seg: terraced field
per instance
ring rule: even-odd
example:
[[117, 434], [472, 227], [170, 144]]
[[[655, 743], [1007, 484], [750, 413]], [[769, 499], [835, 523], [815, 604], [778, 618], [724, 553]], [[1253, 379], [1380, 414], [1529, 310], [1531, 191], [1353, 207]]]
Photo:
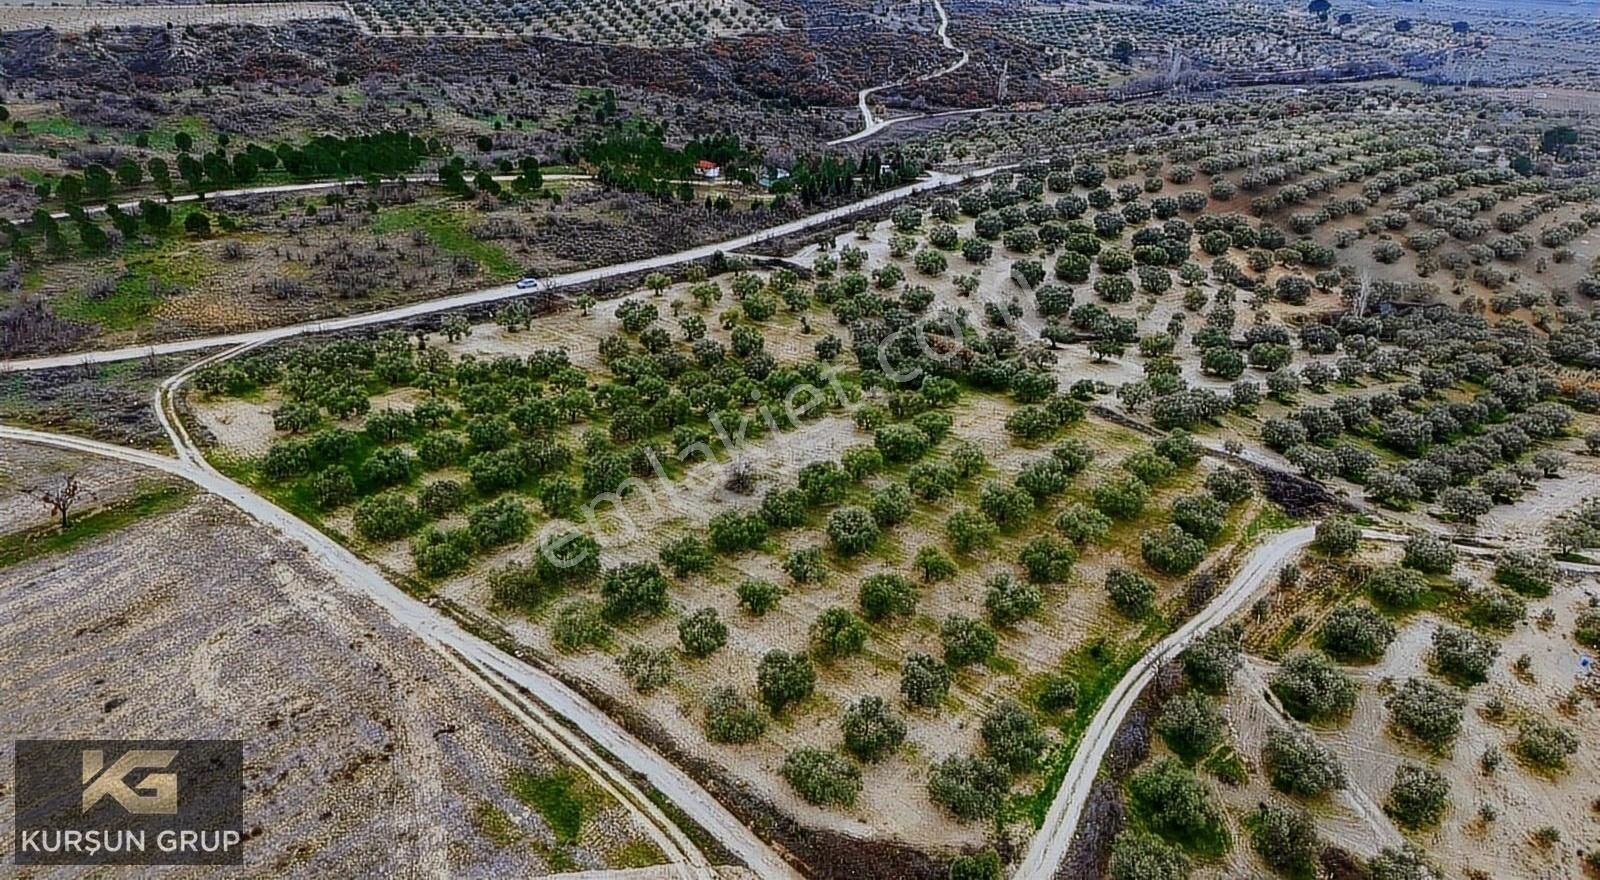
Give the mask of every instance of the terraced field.
[[373, 33], [487, 37], [534, 35], [578, 42], [658, 46], [689, 46], [718, 37], [770, 30], [779, 25], [776, 18], [745, 0], [541, 0], [521, 0], [512, 4], [480, 0], [356, 0], [349, 5]]

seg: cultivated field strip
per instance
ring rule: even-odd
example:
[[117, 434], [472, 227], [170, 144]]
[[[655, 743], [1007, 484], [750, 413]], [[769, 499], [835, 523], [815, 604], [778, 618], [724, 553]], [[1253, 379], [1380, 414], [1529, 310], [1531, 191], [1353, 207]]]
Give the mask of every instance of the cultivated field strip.
[[50, 29], [62, 33], [83, 33], [95, 29], [184, 27], [214, 25], [239, 25], [272, 26], [300, 20], [353, 20], [349, 9], [344, 3], [300, 2], [264, 2], [259, 3], [127, 6], [35, 6], [0, 4], [0, 31], [20, 31]]

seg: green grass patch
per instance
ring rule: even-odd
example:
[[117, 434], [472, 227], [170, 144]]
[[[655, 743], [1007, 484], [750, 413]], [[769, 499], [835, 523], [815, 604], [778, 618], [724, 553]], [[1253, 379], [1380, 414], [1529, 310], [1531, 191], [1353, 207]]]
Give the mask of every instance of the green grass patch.
[[56, 524], [0, 537], [0, 569], [29, 560], [64, 552], [92, 539], [114, 532], [147, 518], [176, 510], [192, 496], [192, 490], [188, 485], [172, 484], [146, 489], [126, 500], [70, 519], [66, 529], [60, 529]]
[[83, 138], [90, 129], [63, 116], [48, 116], [34, 119], [25, 120], [28, 134], [68, 138]]
[[[214, 272], [215, 264], [179, 233], [170, 232], [149, 248], [131, 244], [124, 252], [122, 262], [123, 270], [111, 294], [94, 299], [81, 291], [56, 299], [54, 309], [58, 315], [71, 320], [97, 324], [107, 330], [124, 330], [136, 328], [147, 322], [159, 306], [164, 296], [176, 289], [191, 288], [204, 283]], [[199, 210], [190, 206], [186, 210]]]
[[1240, 787], [1248, 781], [1249, 773], [1244, 761], [1231, 744], [1225, 744], [1212, 753], [1202, 764], [1203, 768], [1214, 777], [1230, 787]]
[[1299, 524], [1277, 505], [1269, 503], [1244, 527], [1242, 537], [1243, 543], [1249, 544], [1262, 535], [1274, 532], [1288, 530]]
[[146, 322], [159, 306], [161, 299], [159, 292], [145, 279], [133, 274], [125, 274], [120, 278], [111, 294], [101, 298], [92, 298], [81, 291], [58, 299], [54, 305], [54, 311], [61, 317], [78, 322], [95, 324], [106, 330], [125, 330], [135, 328]]
[[384, 234], [419, 229], [423, 229], [434, 244], [447, 252], [473, 259], [490, 275], [501, 279], [518, 277], [523, 273], [520, 265], [513, 260], [497, 245], [477, 240], [466, 228], [463, 210], [447, 205], [423, 205], [389, 209], [381, 212], [372, 227], [374, 234]]
[[[171, 117], [163, 121], [155, 128], [144, 132], [149, 149], [170, 152], [176, 152], [175, 138], [180, 131], [193, 136], [196, 151], [203, 151], [212, 147], [208, 140], [211, 134], [210, 126], [205, 120], [197, 116], [186, 115]], [[140, 132], [136, 131], [129, 131], [118, 134], [117, 139], [124, 144], [131, 145], [137, 142]], [[242, 148], [243, 144], [234, 144], [234, 149]]]
[[999, 654], [993, 654], [984, 663], [985, 667], [994, 672], [1003, 675], [1015, 675], [1021, 669], [1017, 661]]
[[2, 172], [7, 176], [16, 175], [31, 185], [36, 185], [50, 178], [45, 173], [36, 167], [27, 166], [15, 168], [7, 168]]
[[707, 856], [713, 863], [722, 864], [736, 861], [736, 857], [731, 854], [721, 842], [687, 814], [679, 805], [667, 797], [654, 787], [644, 787], [644, 795]]
[[1102, 637], [1080, 647], [1064, 658], [1058, 670], [1077, 684], [1077, 702], [1071, 713], [1066, 715], [1060, 726], [1062, 739], [1045, 761], [1040, 785], [1032, 794], [1024, 796], [1021, 805], [1022, 811], [1037, 827], [1041, 825], [1071, 763], [1083, 734], [1104, 702], [1116, 685], [1147, 648], [1148, 643], [1143, 638], [1122, 643]]
[[535, 841], [531, 848], [543, 857], [552, 871], [559, 873], [578, 871], [579, 865], [565, 846], [549, 844], [543, 841]]
[[653, 842], [641, 838], [629, 841], [606, 852], [604, 858], [608, 867], [618, 870], [648, 867], [664, 863], [666, 858]]
[[509, 777], [508, 786], [514, 795], [541, 815], [562, 843], [570, 845], [577, 841], [587, 817], [598, 808], [596, 794], [588, 790], [587, 785], [565, 770], [544, 773], [517, 769]]
[[475, 808], [471, 819], [473, 827], [479, 834], [499, 847], [505, 847], [521, 839], [522, 833], [506, 813], [495, 805], [482, 801]]

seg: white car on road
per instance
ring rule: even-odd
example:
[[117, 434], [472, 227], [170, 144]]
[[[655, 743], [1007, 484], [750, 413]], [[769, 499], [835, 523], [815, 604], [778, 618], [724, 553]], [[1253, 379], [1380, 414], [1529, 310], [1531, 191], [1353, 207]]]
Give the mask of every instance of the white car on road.
[[524, 277], [515, 283], [516, 288], [520, 290], [526, 290], [537, 291], [543, 289], [543, 284], [539, 279], [532, 277]]

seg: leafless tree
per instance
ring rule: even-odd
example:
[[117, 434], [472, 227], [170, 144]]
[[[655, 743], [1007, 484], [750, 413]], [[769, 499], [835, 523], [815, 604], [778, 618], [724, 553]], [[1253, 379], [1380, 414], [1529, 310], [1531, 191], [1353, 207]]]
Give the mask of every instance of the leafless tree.
[[741, 460], [734, 463], [728, 468], [724, 484], [725, 490], [741, 495], [748, 495], [753, 492], [758, 478], [754, 467], [749, 461]]
[[62, 476], [56, 485], [42, 490], [38, 494], [39, 500], [50, 508], [54, 515], [59, 516], [61, 529], [64, 530], [68, 527], [71, 510], [83, 495], [93, 496], [92, 492], [85, 489], [75, 474], [70, 473]]

